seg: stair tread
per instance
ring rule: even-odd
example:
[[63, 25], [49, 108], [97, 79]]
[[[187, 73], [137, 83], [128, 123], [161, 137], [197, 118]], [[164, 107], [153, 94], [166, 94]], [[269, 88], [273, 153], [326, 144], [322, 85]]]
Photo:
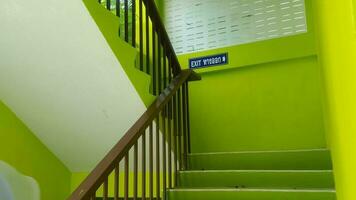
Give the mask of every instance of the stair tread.
[[183, 189], [172, 189], [167, 191], [167, 200], [197, 200], [201, 199], [208, 200], [234, 200], [238, 199], [249, 200], [301, 200], [299, 199], [308, 200], [336, 200], [336, 195], [335, 190], [329, 189], [300, 189], [296, 190], [288, 189], [251, 189], [229, 188], [187, 188]]
[[248, 151], [226, 152], [214, 152], [192, 153], [188, 155], [188, 167], [192, 170], [217, 170], [221, 169], [228, 170], [233, 170], [237, 169], [242, 170], [300, 170], [332, 170], [332, 165], [330, 151], [327, 149], [298, 149], [296, 150], [279, 150], [257, 151]]
[[242, 188], [222, 187], [210, 187], [212, 188], [204, 187], [199, 187], [185, 188], [181, 188], [177, 187], [179, 188], [168, 189], [166, 190], [171, 192], [178, 191], [189, 191], [194, 192], [205, 191], [209, 192], [210, 191], [218, 191], [237, 192], [325, 192], [336, 193], [335, 189], [318, 188], [312, 189], [314, 188], [302, 189], [292, 189], [276, 188], [270, 189], [272, 188]]
[[234, 154], [246, 154], [271, 153], [294, 153], [313, 152], [328, 152], [329, 150], [325, 148], [319, 148], [317, 149], [299, 149], [281, 150], [265, 150], [247, 151], [242, 151], [224, 152], [208, 152], [194, 153], [190, 153], [187, 155], [192, 156], [209, 155]]
[[179, 185], [183, 187], [233, 187], [252, 188], [256, 187], [261, 188], [261, 187], [272, 188], [322, 188], [334, 188], [333, 171], [331, 170], [191, 170], [189, 171], [180, 171], [178, 174]]
[[298, 170], [282, 169], [278, 170], [274, 170], [266, 169], [268, 170], [260, 169], [255, 169], [251, 170], [245, 169], [226, 169], [228, 170], [220, 169], [212, 170], [214, 169], [209, 169], [207, 170], [190, 170], [180, 171], [177, 173], [213, 173], [220, 172], [222, 173], [227, 172], [225, 173], [232, 172], [238, 172], [242, 173], [246, 172], [246, 173], [250, 172], [259, 173], [299, 173], [323, 173], [321, 172], [329, 173], [334, 171], [332, 170], [327, 169], [315, 170], [303, 170], [305, 169]]

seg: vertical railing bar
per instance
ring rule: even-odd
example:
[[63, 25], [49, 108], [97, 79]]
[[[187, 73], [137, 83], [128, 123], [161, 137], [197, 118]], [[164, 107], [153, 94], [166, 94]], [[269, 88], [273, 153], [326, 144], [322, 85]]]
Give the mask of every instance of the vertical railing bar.
[[[173, 49], [169, 41], [169, 40], [170, 39], [165, 37], [167, 36], [165, 32], [161, 33], [164, 34], [161, 42], [163, 43], [165, 47], [164, 47], [167, 52], [167, 56], [169, 53], [171, 57], [172, 55], [172, 59], [171, 62], [173, 63], [172, 66], [172, 74], [174, 74], [174, 76], [178, 75], [181, 71], [180, 66]], [[160, 26], [163, 25], [162, 24], [159, 20], [159, 16], [157, 19], [157, 13], [150, 13], [150, 15], [152, 19], [155, 26], [159, 26], [159, 27], [156, 28], [159, 30], [165, 27]], [[148, 0], [144, 0], [144, 5], [147, 7], [153, 6], [152, 5], [152, 3]], [[148, 8], [151, 10], [151, 9], [155, 12], [156, 8]], [[153, 0], [152, 2], [154, 2]]]
[[125, 20], [124, 18], [125, 34], [125, 41], [128, 42], [129, 38], [129, 29], [128, 24], [129, 26], [128, 22], [129, 24], [128, 19], [128, 0], [124, 0], [124, 14]]
[[108, 200], [108, 177], [106, 177], [103, 184], [103, 200]]
[[166, 157], [166, 133], [167, 135], [166, 128], [168, 127], [166, 127], [167, 107], [166, 105], [162, 113], [162, 149], [162, 185], [163, 193], [162, 198], [165, 199], [166, 199], [165, 191], [166, 189], [166, 166], [167, 162]]
[[172, 188], [172, 153], [171, 155], [172, 147], [172, 140], [171, 133], [172, 135], [171, 124], [172, 110], [171, 103], [171, 99], [168, 103], [168, 130], [167, 134], [168, 138], [167, 137], [168, 145], [168, 188]]
[[178, 132], [177, 129], [177, 96], [178, 95], [174, 94], [173, 99], [173, 127], [173, 137], [174, 143], [173, 141], [174, 147], [174, 175], [175, 187], [177, 187], [178, 183], [177, 175], [178, 171], [178, 153], [177, 136], [178, 135], [177, 132]]
[[136, 200], [137, 200], [138, 186], [138, 146], [137, 141], [134, 146], [134, 169], [133, 186], [133, 199]]
[[187, 154], [188, 150], [187, 139], [187, 119], [186, 114], [187, 116], [186, 107], [186, 86], [185, 88], [186, 83], [185, 81], [182, 86], [182, 111], [183, 129], [183, 151], [184, 169], [187, 169]]
[[128, 200], [129, 198], [129, 153], [128, 151], [125, 157], [125, 164], [124, 171], [125, 169], [124, 184], [124, 200]]
[[152, 26], [152, 64], [153, 62], [152, 67], [152, 79], [153, 91], [153, 95], [157, 95], [156, 80], [157, 76], [156, 78], [156, 67], [157, 69], [156, 62], [156, 38], [155, 27], [153, 23]]
[[161, 94], [162, 88], [162, 75], [161, 71], [162, 65], [161, 67], [162, 62], [161, 53], [161, 35], [158, 29], [157, 35], [158, 39], [157, 38], [158, 42], [158, 65], [157, 69], [158, 73], [157, 72], [158, 81], [157, 79], [158, 83], [158, 94]]
[[146, 23], [146, 72], [147, 74], [151, 74], [150, 71], [150, 25], [149, 12], [149, 8], [147, 4], [146, 5], [146, 21], [145, 19]]
[[149, 187], [149, 192], [150, 200], [153, 200], [153, 126], [152, 121], [149, 127]]
[[119, 179], [120, 167], [118, 163], [118, 166], [115, 167], [115, 171], [114, 184], [114, 200], [119, 200]]
[[159, 113], [156, 118], [156, 196], [157, 200], [161, 199], [160, 198], [160, 123], [159, 119], [160, 121]]
[[187, 109], [186, 107], [187, 111], [187, 135], [188, 149], [188, 153], [191, 153], [191, 140], [190, 135], [191, 137], [190, 132], [190, 120], [189, 103], [189, 82], [187, 81], [185, 85], [186, 87], [186, 97], [187, 101], [186, 99]]
[[[121, 17], [120, 14], [121, 5], [121, 1], [120, 0], [116, 0], [116, 16]], [[120, 27], [120, 24], [119, 25]]]
[[145, 130], [142, 136], [142, 200], [145, 200], [146, 198], [146, 132]]
[[107, 10], [111, 10], [111, 0], [106, 0], [106, 6]]
[[139, 41], [140, 57], [140, 70], [143, 71], [143, 15], [142, 17], [143, 13], [143, 7], [142, 3], [143, 4], [142, 0], [139, 0]]
[[169, 84], [171, 82], [172, 78], [172, 69], [173, 65], [172, 64], [172, 59], [170, 54], [169, 59], [170, 57], [169, 62]]
[[182, 138], [181, 140], [182, 134], [182, 129], [181, 124], [182, 126], [181, 113], [181, 88], [179, 88], [177, 92], [177, 96], [178, 102], [177, 101], [178, 109], [177, 107], [178, 115], [178, 156], [179, 168], [180, 170], [184, 169], [182, 167], [184, 166], [182, 160]]
[[92, 200], [96, 200], [96, 192], [94, 192], [91, 198]]
[[167, 86], [167, 71], [166, 67], [167, 69], [166, 55], [166, 51], [163, 47], [163, 84], [164, 82], [163, 88], [165, 89]]
[[132, 23], [131, 21], [132, 25], [132, 45], [135, 49], [136, 45], [136, 0], [131, 0], [132, 4]]

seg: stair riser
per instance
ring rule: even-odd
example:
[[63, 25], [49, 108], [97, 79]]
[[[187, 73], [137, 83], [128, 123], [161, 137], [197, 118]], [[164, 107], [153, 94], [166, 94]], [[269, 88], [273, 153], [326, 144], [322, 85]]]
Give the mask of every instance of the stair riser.
[[201, 169], [210, 170], [226, 169], [229, 170], [332, 170], [330, 155], [329, 151], [321, 151], [297, 152], [267, 152], [245, 153], [232, 153], [210, 154], [194, 154], [189, 156], [189, 169], [194, 170], [203, 170]]
[[210, 172], [204, 171], [202, 172], [181, 172], [179, 175], [179, 181], [180, 187], [188, 188], [190, 187], [194, 188], [209, 187], [234, 187], [238, 186], [240, 188], [286, 188], [290, 189], [299, 188], [297, 189], [306, 188], [314, 189], [319, 188], [326, 188], [330, 189], [334, 188], [333, 176], [332, 172], [265, 172], [252, 171], [238, 172], [231, 171], [231, 172], [222, 171]]
[[267, 200], [336, 200], [335, 193], [331, 192], [244, 192], [214, 191], [202, 191], [198, 192], [188, 191], [169, 191], [167, 200], [202, 200], [200, 199], [209, 200]]

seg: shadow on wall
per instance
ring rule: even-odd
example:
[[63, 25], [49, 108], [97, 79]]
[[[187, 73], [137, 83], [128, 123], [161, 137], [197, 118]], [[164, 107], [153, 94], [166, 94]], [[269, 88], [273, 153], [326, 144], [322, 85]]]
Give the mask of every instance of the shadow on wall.
[[38, 183], [32, 178], [24, 175], [20, 173], [15, 169], [6, 163], [1, 161], [0, 162], [0, 199], [3, 200], [40, 200], [40, 191]]

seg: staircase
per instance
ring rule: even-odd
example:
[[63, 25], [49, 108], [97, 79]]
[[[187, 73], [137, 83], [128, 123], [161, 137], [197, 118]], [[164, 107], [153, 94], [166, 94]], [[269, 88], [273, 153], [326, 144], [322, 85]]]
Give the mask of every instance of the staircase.
[[180, 171], [178, 175], [178, 188], [167, 190], [167, 199], [172, 200], [195, 200], [199, 199], [212, 200], [235, 200], [237, 199], [246, 200], [336, 200], [331, 162], [329, 150], [323, 149], [311, 149], [309, 150], [275, 151], [237, 152], [209, 153], [193, 153], [188, 155], [188, 170]]
[[153, 0], [123, 0], [107, 1], [97, 0], [109, 11], [115, 13], [120, 19], [120, 37], [124, 36], [124, 40], [139, 50], [139, 69], [152, 76], [151, 91], [157, 98], [101, 161], [90, 174], [71, 195], [67, 200], [94, 200], [101, 199], [105, 200], [134, 199], [203, 200], [336, 200], [330, 154], [327, 149], [288, 150], [278, 151], [219, 152], [191, 153], [190, 129], [189, 98], [189, 82], [201, 80], [200, 75], [191, 70], [182, 70], [179, 62], [160, 17], [158, 10]]

